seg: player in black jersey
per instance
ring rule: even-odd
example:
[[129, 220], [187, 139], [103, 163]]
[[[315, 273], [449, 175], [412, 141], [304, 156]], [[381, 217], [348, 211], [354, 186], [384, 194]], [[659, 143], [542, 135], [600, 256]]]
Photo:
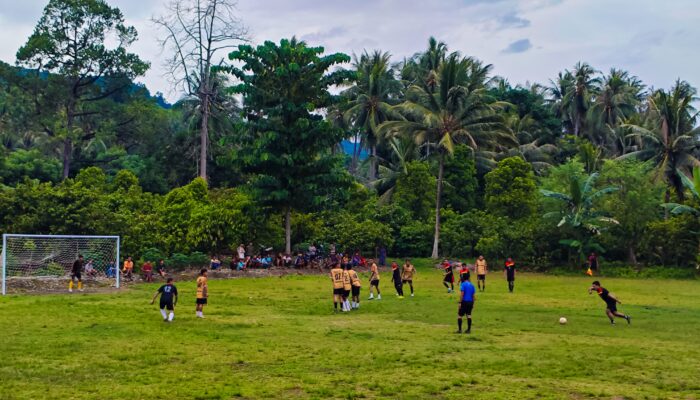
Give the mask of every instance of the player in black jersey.
[[631, 317], [617, 311], [617, 303], [622, 304], [619, 300], [606, 289], [602, 287], [599, 281], [594, 281], [588, 291], [590, 295], [594, 290], [606, 304], [606, 314], [610, 320], [611, 324], [615, 325], [614, 317], [624, 318], [630, 325], [631, 321]]
[[[174, 306], [177, 304], [178, 296], [177, 288], [173, 284], [173, 278], [168, 278], [166, 284], [161, 286], [158, 290], [153, 297], [151, 304], [154, 304], [156, 298], [160, 295], [160, 311], [162, 315], [165, 322], [171, 322], [174, 318]], [[166, 310], [170, 311], [169, 316], [166, 312]]]

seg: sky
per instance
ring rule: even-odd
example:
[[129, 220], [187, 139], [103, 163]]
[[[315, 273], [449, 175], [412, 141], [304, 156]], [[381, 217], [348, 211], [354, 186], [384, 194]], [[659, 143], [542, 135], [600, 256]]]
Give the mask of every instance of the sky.
[[[626, 69], [652, 87], [667, 88], [679, 77], [700, 88], [698, 44], [700, 40], [700, 3], [696, 0], [342, 0], [238, 0], [239, 19], [249, 28], [251, 43], [297, 36], [312, 45], [323, 45], [327, 52], [359, 53], [378, 49], [389, 52], [396, 62], [426, 48], [428, 37], [434, 36], [448, 45], [449, 50], [476, 57], [494, 66], [494, 74], [506, 77], [511, 84], [534, 82], [546, 84], [564, 69], [571, 69], [576, 62], [585, 61], [604, 73], [613, 67]], [[165, 57], [158, 44], [159, 32], [150, 21], [151, 17], [163, 14], [167, 0], [108, 0], [109, 4], [121, 9], [128, 24], [135, 26], [139, 33], [139, 40], [129, 49], [151, 63], [151, 69], [140, 79], [153, 93], [161, 92], [172, 102], [181, 96], [164, 73], [163, 61]], [[0, 60], [14, 64], [16, 50], [25, 43], [48, 0], [0, 0]]]

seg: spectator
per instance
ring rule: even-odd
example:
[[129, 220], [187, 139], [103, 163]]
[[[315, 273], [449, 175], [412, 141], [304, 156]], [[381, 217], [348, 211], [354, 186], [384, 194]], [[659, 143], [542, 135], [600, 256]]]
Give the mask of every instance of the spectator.
[[294, 264], [295, 268], [299, 269], [300, 268], [304, 268], [306, 265], [305, 259], [302, 253], [298, 253], [298, 254], [294, 262]]
[[115, 278], [116, 276], [116, 272], [115, 263], [113, 262], [109, 262], [107, 265], [107, 267], [105, 273], [106, 277], [111, 278]]
[[255, 256], [254, 252], [255, 253], [253, 245], [252, 241], [251, 243], [250, 241], [246, 247], [246, 256], [250, 257], [254, 257]]
[[94, 267], [92, 258], [87, 263], [84, 268], [84, 270], [87, 276], [94, 277], [95, 277], [97, 276], [97, 272]]
[[166, 274], [166, 267], [163, 259], [160, 259], [156, 267], [156, 270], [161, 277], [165, 278]]
[[277, 254], [274, 261], [274, 266], [277, 267], [282, 267], [283, 265], [283, 258], [282, 253], [277, 253]]
[[331, 256], [335, 256], [336, 254], [336, 246], [334, 242], [332, 242], [329, 246], [329, 252]]
[[221, 261], [219, 260], [217, 256], [213, 256], [210, 260], [210, 266], [211, 270], [217, 270], [219, 269], [221, 265]]
[[238, 246], [237, 251], [238, 259], [241, 260], [245, 260], [246, 252], [246, 250], [243, 244], [242, 243]]
[[236, 270], [238, 270], [238, 271], [246, 269], [247, 263], [247, 259], [243, 258], [245, 259], [239, 259], [236, 266]]
[[351, 263], [352, 266], [355, 267], [359, 266], [361, 261], [361, 257], [359, 251], [356, 251], [352, 258]]
[[317, 254], [317, 249], [315, 245], [315, 244], [312, 243], [309, 247], [308, 250], [308, 255], [310, 260], [316, 259], [315, 258]]
[[379, 266], [384, 267], [386, 264], [386, 249], [383, 245], [379, 250]]
[[130, 282], [133, 278], [133, 270], [134, 264], [132, 258], [133, 257], [126, 257], [128, 258], [124, 261], [123, 268], [124, 278], [130, 280]]
[[150, 261], [147, 261], [142, 265], [141, 270], [143, 274], [143, 279], [147, 282], [153, 282], [153, 267]]
[[262, 268], [270, 268], [270, 265], [271, 267], [273, 261], [271, 256], [269, 254], [261, 258], [261, 260], [260, 260]]
[[289, 253], [285, 253], [282, 258], [284, 268], [285, 267], [291, 267], [292, 265], [292, 258], [290, 254]]

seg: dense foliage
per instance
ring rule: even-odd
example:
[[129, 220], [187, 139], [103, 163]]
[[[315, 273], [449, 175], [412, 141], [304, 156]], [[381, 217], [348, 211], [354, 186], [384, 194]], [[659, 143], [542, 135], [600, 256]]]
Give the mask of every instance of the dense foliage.
[[[17, 66], [0, 63], [0, 232], [122, 235], [125, 253], [145, 258], [173, 256], [184, 261], [189, 254], [228, 253], [242, 242], [283, 250], [303, 249], [311, 243], [337, 243], [338, 248], [374, 253], [380, 246], [397, 255], [470, 257], [479, 254], [500, 258], [511, 256], [532, 267], [580, 263], [593, 250], [609, 261], [624, 261], [638, 269], [645, 265], [695, 265], [698, 253], [698, 181], [690, 169], [700, 159], [695, 88], [679, 79], [668, 89], [648, 89], [636, 76], [616, 68], [604, 74], [582, 61], [544, 85], [512, 86], [505, 78], [492, 76], [490, 64], [449, 50], [445, 44], [431, 38], [426, 49], [395, 65], [388, 53], [373, 50], [352, 58], [343, 54], [329, 54], [294, 38], [237, 47], [230, 55], [231, 67], [212, 70], [212, 118], [207, 120], [211, 160], [206, 181], [197, 179], [203, 116], [188, 96], [172, 106], [133, 81], [149, 67], [125, 49], [138, 38], [119, 11], [102, 0], [51, 0], [31, 37], [19, 51]], [[116, 32], [124, 40], [110, 49], [107, 37]], [[61, 33], [72, 29], [81, 31], [79, 43]], [[69, 50], [80, 44], [78, 56]]]

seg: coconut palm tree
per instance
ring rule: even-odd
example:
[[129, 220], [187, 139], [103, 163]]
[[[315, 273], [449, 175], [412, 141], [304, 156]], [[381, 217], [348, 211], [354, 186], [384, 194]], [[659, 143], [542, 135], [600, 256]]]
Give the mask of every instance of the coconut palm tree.
[[378, 179], [370, 184], [377, 189], [380, 195], [379, 202], [383, 204], [388, 203], [392, 198], [395, 188], [397, 180], [402, 176], [408, 174], [407, 164], [412, 161], [419, 161], [423, 159], [413, 138], [405, 136], [390, 137], [386, 143], [391, 152], [388, 158], [378, 158], [379, 164]]
[[550, 80], [550, 85], [547, 89], [550, 95], [549, 103], [556, 117], [562, 121], [562, 127], [565, 132], [569, 133], [573, 133], [573, 117], [565, 102], [565, 97], [572, 89], [574, 85], [574, 78], [570, 71], [559, 72], [556, 80]]
[[602, 85], [589, 112], [589, 122], [592, 129], [591, 140], [599, 146], [615, 140], [608, 136], [625, 121], [637, 113], [644, 96], [644, 86], [636, 76], [630, 76], [628, 72], [616, 69], [611, 69], [609, 74], [603, 77]]
[[[700, 167], [695, 166], [692, 170], [692, 174], [691, 177], [686, 176], [682, 171], [678, 170], [677, 174], [683, 185], [691, 194], [691, 195], [696, 202], [700, 202]], [[692, 206], [676, 203], [663, 203], [662, 206], [673, 214], [675, 215], [682, 214], [691, 214], [700, 218], [700, 209]]]
[[[678, 170], [685, 171], [694, 166], [700, 166], [700, 162], [693, 153], [700, 148], [697, 137], [700, 132], [700, 127], [695, 127], [699, 113], [691, 104], [697, 100], [696, 89], [684, 81], [677, 80], [671, 91], [657, 90], [648, 98], [648, 108], [644, 125], [623, 125], [631, 130], [629, 137], [639, 140], [641, 148], [622, 157], [635, 157], [645, 160], [655, 160], [658, 180], [663, 178], [675, 191], [678, 199], [681, 203], [684, 198], [684, 189], [682, 181], [677, 173]], [[670, 202], [670, 190], [666, 191], [666, 203]]]
[[487, 77], [491, 67], [469, 57], [462, 58], [458, 53], [451, 53], [441, 65], [438, 71], [435, 91], [431, 90], [430, 82], [411, 85], [406, 94], [406, 101], [394, 107], [402, 115], [400, 120], [386, 122], [380, 126], [380, 132], [390, 136], [407, 136], [413, 138], [419, 146], [428, 143], [436, 149], [430, 154], [437, 159], [438, 169], [435, 217], [435, 230], [432, 257], [437, 259], [438, 255], [440, 228], [440, 211], [445, 158], [451, 155], [455, 142], [463, 142], [473, 149], [500, 149], [505, 144], [516, 144], [515, 139], [496, 110], [500, 105], [491, 101], [486, 89]]
[[574, 136], [582, 136], [587, 114], [591, 106], [594, 97], [597, 93], [600, 82], [599, 78], [594, 75], [598, 72], [588, 64], [580, 62], [575, 65], [571, 74], [574, 80], [572, 86], [570, 86], [565, 94], [562, 102], [563, 107], [567, 109], [572, 118]]
[[355, 130], [362, 133], [362, 139], [370, 151], [369, 182], [376, 180], [377, 165], [376, 152], [379, 137], [376, 132], [379, 125], [390, 118], [392, 111], [391, 106], [397, 103], [401, 88], [401, 84], [394, 76], [394, 72], [390, 65], [390, 53], [376, 51], [371, 54], [365, 52], [358, 57], [354, 56], [354, 65], [357, 76], [357, 84], [343, 93], [349, 100], [346, 110], [343, 115], [346, 120], [355, 127]]

